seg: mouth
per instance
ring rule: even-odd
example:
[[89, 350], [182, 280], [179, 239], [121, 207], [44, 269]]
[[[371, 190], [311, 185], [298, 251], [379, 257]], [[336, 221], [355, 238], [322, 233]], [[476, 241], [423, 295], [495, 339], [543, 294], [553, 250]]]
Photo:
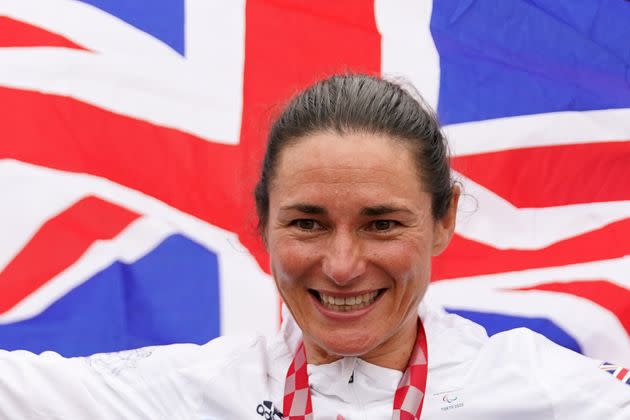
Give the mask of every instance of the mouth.
[[358, 294], [341, 296], [326, 293], [326, 292], [310, 289], [309, 292], [326, 308], [332, 311], [339, 312], [353, 312], [367, 307], [373, 304], [383, 293], [386, 289], [380, 289]]

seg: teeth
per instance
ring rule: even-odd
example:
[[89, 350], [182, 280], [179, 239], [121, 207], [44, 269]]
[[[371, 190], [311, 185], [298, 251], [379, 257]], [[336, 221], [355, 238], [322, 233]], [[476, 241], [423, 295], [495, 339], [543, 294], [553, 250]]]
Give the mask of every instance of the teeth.
[[320, 300], [327, 308], [343, 312], [351, 311], [360, 309], [371, 304], [378, 295], [378, 291], [371, 292], [356, 296], [346, 297], [336, 297], [320, 293], [319, 296]]

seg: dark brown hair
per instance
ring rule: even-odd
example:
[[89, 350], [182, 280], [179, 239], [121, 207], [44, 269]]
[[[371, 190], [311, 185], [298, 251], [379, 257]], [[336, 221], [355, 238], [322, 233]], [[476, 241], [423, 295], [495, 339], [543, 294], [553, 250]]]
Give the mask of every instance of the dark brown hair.
[[329, 131], [342, 135], [352, 133], [385, 134], [396, 140], [406, 142], [414, 153], [420, 178], [426, 190], [432, 197], [432, 214], [435, 219], [440, 219], [447, 213], [453, 194], [453, 182], [451, 178], [448, 149], [436, 115], [412, 87], [404, 88], [396, 83], [372, 76], [357, 74], [335, 76], [319, 81], [294, 97], [271, 126], [259, 181], [255, 189], [255, 199], [261, 233], [267, 224], [269, 208], [269, 190], [281, 151], [289, 145], [308, 135]]

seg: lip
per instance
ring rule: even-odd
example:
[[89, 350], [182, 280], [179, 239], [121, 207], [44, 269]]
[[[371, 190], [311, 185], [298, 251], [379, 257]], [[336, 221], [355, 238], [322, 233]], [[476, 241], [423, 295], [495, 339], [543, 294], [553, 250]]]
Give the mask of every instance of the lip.
[[323, 316], [332, 320], [339, 321], [352, 321], [363, 317], [373, 310], [379, 303], [384, 294], [387, 292], [387, 289], [372, 289], [367, 291], [355, 292], [330, 292], [323, 290], [317, 290], [317, 292], [321, 292], [325, 294], [337, 297], [342, 297], [355, 296], [374, 291], [381, 290], [381, 292], [369, 306], [350, 312], [341, 312], [332, 310], [323, 305], [319, 299], [311, 293], [308, 293], [314, 304], [314, 305]]

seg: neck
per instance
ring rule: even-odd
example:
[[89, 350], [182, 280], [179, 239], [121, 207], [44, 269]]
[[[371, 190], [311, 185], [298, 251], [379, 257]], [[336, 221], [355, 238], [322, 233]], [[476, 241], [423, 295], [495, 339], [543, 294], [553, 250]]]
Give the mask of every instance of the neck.
[[[382, 367], [398, 370], [404, 372], [406, 369], [417, 340], [419, 318], [416, 314], [415, 317], [411, 317], [397, 332], [382, 343], [358, 357], [367, 362]], [[326, 350], [310, 340], [304, 337], [304, 342], [306, 353], [308, 363], [317, 365], [330, 363], [340, 359], [347, 355], [338, 355]]]

